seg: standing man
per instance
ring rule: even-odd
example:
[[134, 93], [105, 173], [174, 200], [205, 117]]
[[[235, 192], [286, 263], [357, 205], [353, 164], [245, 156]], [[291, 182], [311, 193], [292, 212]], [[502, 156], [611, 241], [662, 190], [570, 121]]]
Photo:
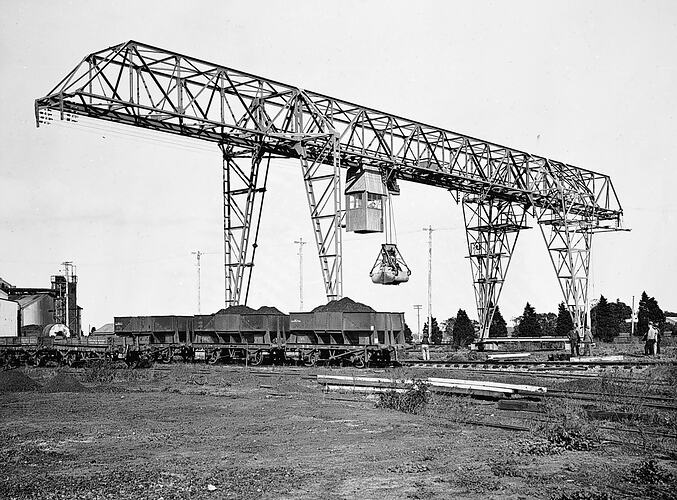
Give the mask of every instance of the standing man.
[[584, 344], [584, 356], [591, 356], [592, 354], [592, 347], [593, 339], [592, 335], [591, 330], [590, 328], [586, 326], [584, 332], [583, 342]]
[[428, 361], [430, 359], [429, 350], [429, 346], [428, 341], [429, 343], [428, 335], [425, 335], [422, 340], [421, 348], [422, 350], [422, 357], [424, 361]]
[[569, 331], [569, 335], [570, 345], [571, 356], [580, 356], [579, 347], [579, 338], [576, 326]]
[[649, 328], [647, 334], [647, 338], [648, 350], [650, 355], [656, 355], [656, 343], [658, 332], [654, 322], [649, 322]]

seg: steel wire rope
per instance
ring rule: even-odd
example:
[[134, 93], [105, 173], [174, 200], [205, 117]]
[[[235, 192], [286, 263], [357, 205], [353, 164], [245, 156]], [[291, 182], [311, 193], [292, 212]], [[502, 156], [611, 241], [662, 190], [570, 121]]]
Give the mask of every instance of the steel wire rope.
[[174, 141], [168, 138], [164, 139], [161, 132], [142, 129], [122, 124], [116, 124], [111, 122], [104, 126], [100, 121], [83, 117], [79, 117], [75, 120], [55, 120], [45, 123], [48, 125], [53, 125], [60, 128], [67, 128], [74, 127], [84, 131], [98, 134], [102, 133], [106, 133], [116, 137], [121, 137], [127, 139], [149, 141], [164, 145], [186, 150], [215, 153], [216, 147], [199, 146], [195, 139], [187, 138], [178, 135], [174, 136]]

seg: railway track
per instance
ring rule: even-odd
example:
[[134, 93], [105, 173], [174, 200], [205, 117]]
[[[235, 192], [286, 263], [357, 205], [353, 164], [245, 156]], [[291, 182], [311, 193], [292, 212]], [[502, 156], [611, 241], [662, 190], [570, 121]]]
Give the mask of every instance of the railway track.
[[677, 366], [677, 361], [657, 360], [645, 360], [635, 360], [600, 362], [541, 361], [470, 361], [404, 360], [399, 362], [404, 366], [417, 368], [421, 367], [430, 368], [447, 368], [456, 369], [460, 368], [481, 370], [485, 369], [502, 370], [515, 370], [519, 369], [526, 370], [589, 370], [595, 368], [605, 368], [644, 369], [655, 366]]

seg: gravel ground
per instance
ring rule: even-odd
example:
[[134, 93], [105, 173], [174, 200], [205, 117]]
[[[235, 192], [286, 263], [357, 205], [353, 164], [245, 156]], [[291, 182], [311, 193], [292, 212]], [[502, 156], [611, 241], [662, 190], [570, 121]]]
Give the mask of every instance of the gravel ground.
[[[274, 374], [260, 378], [242, 368], [176, 366], [168, 370], [119, 370], [112, 383], [100, 384], [88, 380], [86, 371], [74, 373], [92, 392], [0, 392], [0, 498], [72, 499], [117, 498], [127, 499], [222, 498], [264, 499], [429, 498], [551, 498], [583, 491], [587, 496], [569, 498], [594, 498], [594, 494], [605, 492], [613, 498], [677, 498], [675, 484], [642, 485], [632, 481], [631, 469], [647, 457], [619, 446], [606, 446], [590, 451], [538, 456], [522, 453], [530, 434], [462, 425], [443, 418], [408, 414], [376, 408], [372, 401], [322, 393], [313, 380]], [[33, 368], [30, 376], [45, 386], [58, 372]], [[659, 465], [677, 475], [676, 462], [660, 458]]]

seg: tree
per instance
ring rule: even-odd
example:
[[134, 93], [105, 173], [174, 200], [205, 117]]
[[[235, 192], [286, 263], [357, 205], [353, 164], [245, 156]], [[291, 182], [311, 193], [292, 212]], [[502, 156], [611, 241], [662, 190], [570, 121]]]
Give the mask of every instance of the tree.
[[561, 302], [558, 307], [558, 312], [555, 329], [555, 337], [568, 337], [570, 332], [574, 327], [573, 321], [570, 313], [563, 302]]
[[423, 334], [423, 340], [428, 339], [428, 343], [439, 345], [442, 341], [442, 332], [439, 327], [438, 323], [435, 317], [431, 317], [432, 325], [432, 334], [428, 336], [428, 322], [424, 323]]
[[495, 310], [491, 325], [490, 326], [488, 335], [490, 338], [501, 337], [507, 337], [507, 327], [506, 322], [502, 315], [498, 306], [497, 306]]
[[662, 327], [665, 320], [665, 316], [654, 297], [649, 297], [644, 290], [641, 296], [638, 309], [638, 320], [636, 332], [636, 336], [642, 336], [648, 332], [648, 322], [651, 321], [658, 323]]
[[617, 327], [617, 332], [624, 332], [629, 333], [631, 330], [631, 326], [626, 320], [632, 318], [632, 308], [619, 300], [620, 299], [616, 299], [616, 302], [610, 302], [609, 305], [611, 312]]
[[406, 322], [404, 324], [404, 331], [405, 343], [410, 344], [414, 343], [413, 342], [413, 337], [412, 332], [410, 328]]
[[517, 336], [524, 337], [540, 337], [542, 334], [542, 330], [538, 320], [538, 316], [536, 313], [534, 308], [527, 302], [522, 316], [516, 329], [517, 331]]
[[591, 327], [593, 335], [603, 341], [610, 342], [618, 335], [618, 323], [617, 318], [615, 318], [607, 300], [602, 294], [597, 304], [591, 309], [590, 313], [592, 323]]
[[536, 314], [538, 321], [541, 328], [541, 336], [554, 336], [556, 328], [557, 316], [553, 313], [550, 312], [546, 313]]
[[453, 346], [466, 346], [476, 339], [474, 327], [467, 314], [463, 309], [459, 309], [453, 326], [452, 337]]
[[452, 343], [453, 339], [453, 329], [456, 319], [455, 317], [451, 317], [442, 323], [443, 337], [443, 341], [450, 343]]

